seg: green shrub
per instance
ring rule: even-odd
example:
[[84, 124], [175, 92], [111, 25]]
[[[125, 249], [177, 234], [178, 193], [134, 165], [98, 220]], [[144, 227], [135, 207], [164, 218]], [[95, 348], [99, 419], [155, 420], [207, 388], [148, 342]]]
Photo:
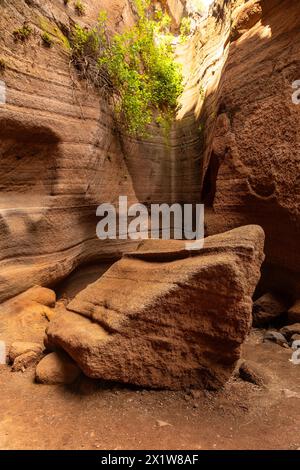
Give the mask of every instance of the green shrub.
[[53, 41], [50, 35], [46, 32], [44, 32], [41, 36], [44, 46], [49, 48], [52, 47], [53, 43]]
[[80, 16], [84, 16], [85, 14], [85, 5], [79, 0], [77, 0], [74, 5], [75, 10], [78, 15]]
[[90, 30], [76, 25], [73, 31], [72, 44], [72, 55], [74, 63], [83, 76], [89, 80], [101, 90], [107, 93], [114, 98], [114, 108], [119, 124], [126, 128], [130, 134], [142, 134], [145, 130], [147, 125], [156, 117], [156, 122], [159, 122], [159, 117], [170, 120], [174, 115], [177, 105], [177, 100], [183, 89], [181, 68], [175, 61], [172, 43], [173, 37], [170, 33], [170, 18], [163, 14], [158, 18], [148, 18], [146, 9], [149, 4], [149, 0], [135, 0], [136, 9], [138, 13], [138, 20], [135, 26], [123, 33], [116, 34], [110, 38], [106, 26], [107, 18], [105, 13], [100, 14], [97, 26]]
[[13, 35], [16, 41], [20, 41], [25, 42], [30, 37], [33, 32], [33, 30], [28, 24], [24, 24], [21, 28], [17, 29], [13, 32]]

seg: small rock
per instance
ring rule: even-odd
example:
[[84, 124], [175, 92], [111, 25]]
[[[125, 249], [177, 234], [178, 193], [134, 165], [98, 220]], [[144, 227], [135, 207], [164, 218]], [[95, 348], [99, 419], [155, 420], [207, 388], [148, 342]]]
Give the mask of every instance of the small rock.
[[293, 335], [296, 334], [300, 334], [300, 323], [294, 323], [296, 324], [286, 326], [281, 329], [280, 332], [288, 339], [286, 340], [290, 340]]
[[291, 347], [295, 352], [297, 350], [300, 349], [300, 340], [295, 340], [297, 341], [293, 341]]
[[13, 363], [12, 370], [14, 372], [24, 371], [29, 367], [36, 364], [39, 360], [41, 356], [41, 353], [38, 353], [33, 351], [29, 351], [16, 357]]
[[36, 380], [38, 383], [54, 385], [55, 384], [70, 384], [74, 382], [79, 376], [81, 372], [79, 368], [71, 358], [66, 354], [62, 352], [53, 352], [43, 358], [37, 366], [36, 371]]
[[251, 361], [244, 361], [241, 365], [239, 371], [240, 376], [242, 380], [246, 381], [259, 386], [263, 386], [266, 384], [267, 380], [260, 368], [259, 366]]
[[274, 342], [279, 345], [284, 347], [288, 347], [288, 344], [286, 339], [283, 335], [283, 334], [276, 331], [267, 331], [264, 337], [264, 340], [266, 340]]
[[11, 346], [9, 352], [9, 359], [11, 363], [14, 363], [15, 359], [19, 356], [23, 355], [30, 352], [34, 352], [36, 355], [40, 355], [43, 351], [43, 347], [38, 343], [26, 342], [14, 342]]
[[271, 293], [267, 293], [254, 302], [253, 307], [253, 327], [261, 327], [267, 325], [278, 318], [284, 313], [285, 313], [286, 309], [285, 305]]
[[172, 426], [170, 423], [164, 421], [158, 420], [156, 422], [157, 426], [161, 428], [163, 427]]
[[298, 341], [300, 341], [300, 334], [294, 334], [291, 338], [291, 342]]
[[288, 311], [288, 321], [290, 324], [299, 323], [300, 323], [300, 299], [298, 299], [294, 304]]

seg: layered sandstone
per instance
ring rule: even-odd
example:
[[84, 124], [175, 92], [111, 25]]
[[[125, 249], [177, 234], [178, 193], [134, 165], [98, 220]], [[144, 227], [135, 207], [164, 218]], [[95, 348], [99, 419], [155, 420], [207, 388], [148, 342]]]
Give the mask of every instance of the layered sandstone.
[[[0, 110], [0, 302], [35, 285], [51, 285], [63, 279], [80, 264], [105, 258], [119, 258], [123, 252], [136, 248], [126, 241], [99, 241], [96, 236], [96, 207], [103, 202], [117, 203], [119, 195], [127, 195], [130, 202], [195, 202], [200, 195], [199, 160], [199, 141], [194, 119], [185, 119], [173, 129], [168, 139], [155, 123], [149, 130], [149, 139], [126, 139], [117, 132], [111, 110], [84, 81], [80, 81], [70, 62], [67, 34], [75, 22], [94, 26], [101, 8], [108, 11], [110, 30], [123, 29], [134, 22], [134, 12], [128, 0], [106, 0], [85, 2], [86, 14], [82, 18], [76, 15], [72, 1], [66, 6], [62, 0], [37, 0], [31, 1], [1, 2], [1, 17], [0, 58], [4, 60], [6, 66], [0, 77], [6, 84], [7, 102]], [[13, 31], [23, 26], [26, 20], [35, 33], [25, 42], [14, 42]], [[55, 44], [50, 48], [43, 47], [41, 33], [48, 31]]]
[[206, 219], [208, 234], [217, 233], [248, 223], [260, 224], [264, 229], [266, 234], [266, 250], [265, 285], [276, 290], [287, 291], [296, 296], [300, 289], [299, 275], [300, 255], [299, 249], [300, 231], [300, 193], [299, 189], [300, 151], [300, 140], [299, 136], [300, 118], [299, 108], [292, 101], [292, 83], [300, 78], [300, 5], [298, 1], [288, 0], [248, 1], [245, 6], [241, 4], [235, 13], [228, 60], [222, 72], [221, 82], [209, 99], [216, 100], [218, 104], [216, 124], [211, 134], [211, 142], [207, 141], [207, 159], [209, 163], [203, 189], [203, 198], [212, 211], [207, 211]]
[[97, 281], [78, 294], [63, 312], [51, 322], [47, 331], [47, 346], [63, 348], [77, 363], [87, 376], [155, 388], [182, 389], [190, 387], [219, 388], [230, 378], [240, 354], [240, 348], [251, 326], [252, 296], [260, 276], [260, 267], [263, 260], [264, 233], [259, 226], [247, 226], [224, 234], [210, 237], [205, 240], [203, 249], [190, 251], [182, 241], [143, 241], [137, 252], [129, 254], [115, 264]]

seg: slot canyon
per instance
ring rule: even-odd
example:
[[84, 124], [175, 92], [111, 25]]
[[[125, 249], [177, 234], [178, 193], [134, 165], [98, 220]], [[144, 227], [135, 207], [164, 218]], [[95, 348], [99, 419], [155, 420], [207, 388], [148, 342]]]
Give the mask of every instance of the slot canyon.
[[[144, 0], [0, 0], [0, 450], [128, 450], [132, 449], [221, 450], [300, 450], [300, 19], [299, 0], [178, 0], [146, 1], [146, 13], [141, 13]], [[123, 62], [134, 54], [143, 56], [145, 69], [134, 75], [129, 67], [116, 88], [112, 69], [116, 55], [139, 29], [167, 17], [166, 28], [175, 63], [169, 66], [164, 92], [170, 93], [174, 70], [180, 70], [182, 83], [174, 113], [166, 122], [152, 110], [144, 132], [131, 132], [115, 117], [123, 99], [140, 98], [138, 88], [128, 94], [130, 80], [142, 74], [142, 84], [150, 79], [145, 70], [150, 66], [162, 81], [162, 69], [135, 48], [125, 52]], [[126, 196], [128, 207], [204, 207], [202, 244], [190, 249], [186, 239], [161, 239], [115, 236], [97, 237], [98, 207], [103, 203], [117, 208], [121, 196]], [[110, 56], [95, 61], [92, 55], [102, 41], [107, 41]], [[105, 12], [105, 33], [95, 39], [101, 28], [99, 12]], [[145, 109], [138, 116], [146, 120]], [[86, 46], [90, 55], [82, 56]]]

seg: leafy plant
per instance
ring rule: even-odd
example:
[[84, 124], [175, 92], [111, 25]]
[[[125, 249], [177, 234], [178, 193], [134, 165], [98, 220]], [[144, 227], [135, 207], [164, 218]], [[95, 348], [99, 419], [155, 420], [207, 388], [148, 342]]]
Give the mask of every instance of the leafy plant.
[[119, 33], [109, 37], [106, 24], [108, 18], [104, 12], [100, 14], [97, 26], [90, 30], [76, 25], [73, 31], [72, 44], [72, 52], [73, 62], [84, 77], [88, 79], [102, 91], [113, 97], [115, 111], [118, 122], [132, 134], [142, 134], [145, 130], [147, 125], [156, 117], [156, 122], [159, 122], [159, 117], [170, 120], [173, 116], [177, 106], [177, 100], [183, 89], [182, 81], [183, 79], [180, 67], [175, 61], [172, 43], [173, 37], [170, 33], [170, 19], [168, 15], [162, 14], [157, 18], [147, 16], [147, 8], [150, 4], [149, 0], [134, 0], [138, 16], [137, 24], [123, 33]]
[[44, 46], [49, 48], [52, 47], [53, 43], [53, 41], [50, 35], [46, 32], [44, 32], [41, 36]]
[[21, 28], [17, 29], [13, 32], [13, 35], [16, 41], [20, 41], [25, 42], [30, 37], [33, 32], [33, 30], [28, 24], [24, 23], [24, 24]]
[[78, 15], [80, 16], [84, 16], [85, 14], [85, 7], [83, 3], [79, 0], [77, 0], [74, 5], [75, 10]]

